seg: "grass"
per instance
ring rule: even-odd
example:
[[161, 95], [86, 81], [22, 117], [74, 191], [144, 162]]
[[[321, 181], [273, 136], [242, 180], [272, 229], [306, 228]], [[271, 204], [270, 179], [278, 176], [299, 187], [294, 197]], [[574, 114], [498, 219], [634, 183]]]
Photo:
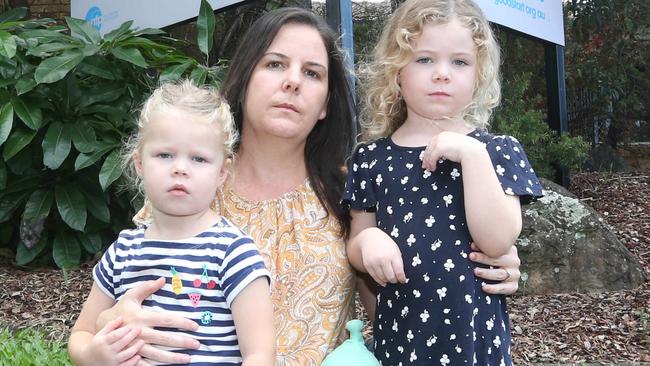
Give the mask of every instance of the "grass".
[[0, 329], [0, 365], [27, 366], [48, 365], [46, 366], [73, 365], [68, 356], [65, 343], [58, 341], [51, 341], [47, 339], [43, 333], [34, 328], [13, 331], [5, 327]]

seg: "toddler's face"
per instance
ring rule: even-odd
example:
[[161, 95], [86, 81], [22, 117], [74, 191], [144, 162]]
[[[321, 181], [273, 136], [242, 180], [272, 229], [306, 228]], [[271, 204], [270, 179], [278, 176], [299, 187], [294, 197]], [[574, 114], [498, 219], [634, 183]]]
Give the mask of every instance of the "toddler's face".
[[143, 180], [145, 193], [150, 200], [154, 210], [161, 214], [177, 217], [195, 215], [207, 211], [214, 199], [217, 190], [225, 179], [223, 142], [213, 125], [198, 119], [190, 114], [173, 108], [154, 114], [151, 118], [144, 135], [142, 147], [134, 156], [136, 170]]
[[399, 77], [402, 95], [407, 106], [408, 118], [417, 117], [436, 120], [448, 118], [456, 119], [472, 100], [477, 73], [477, 50], [470, 30], [454, 19], [448, 23], [442, 24], [428, 24], [424, 26], [422, 33], [413, 43], [413, 53], [409, 62], [400, 72]]

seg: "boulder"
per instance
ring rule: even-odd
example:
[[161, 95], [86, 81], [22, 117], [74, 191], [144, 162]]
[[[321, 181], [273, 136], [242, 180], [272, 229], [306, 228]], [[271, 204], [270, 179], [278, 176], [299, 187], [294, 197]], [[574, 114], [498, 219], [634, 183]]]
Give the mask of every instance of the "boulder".
[[538, 294], [572, 292], [600, 292], [604, 291], [635, 288], [644, 282], [644, 272], [636, 259], [616, 237], [610, 228], [600, 215], [561, 186], [542, 178], [545, 196], [522, 208], [523, 220], [522, 233], [516, 244], [522, 261], [520, 287], [520, 292], [524, 294]]

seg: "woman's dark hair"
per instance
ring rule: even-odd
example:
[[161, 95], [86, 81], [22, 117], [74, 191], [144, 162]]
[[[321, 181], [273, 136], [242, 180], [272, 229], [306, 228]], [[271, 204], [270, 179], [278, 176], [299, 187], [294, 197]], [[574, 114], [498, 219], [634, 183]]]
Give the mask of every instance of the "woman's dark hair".
[[232, 59], [222, 87], [222, 92], [229, 103], [235, 119], [235, 124], [240, 134], [243, 121], [244, 101], [251, 76], [257, 64], [271, 44], [281, 27], [287, 24], [298, 24], [310, 26], [318, 31], [327, 51], [329, 68], [327, 115], [321, 122], [317, 123], [307, 138], [304, 152], [308, 175], [317, 196], [330, 215], [334, 213], [340, 224], [343, 236], [348, 236], [350, 224], [349, 212], [340, 203], [345, 180], [345, 174], [342, 168], [351, 150], [354, 118], [354, 101], [343, 60], [343, 55], [336, 42], [336, 35], [324, 20], [307, 10], [300, 8], [280, 8], [267, 13], [256, 20], [240, 42]]

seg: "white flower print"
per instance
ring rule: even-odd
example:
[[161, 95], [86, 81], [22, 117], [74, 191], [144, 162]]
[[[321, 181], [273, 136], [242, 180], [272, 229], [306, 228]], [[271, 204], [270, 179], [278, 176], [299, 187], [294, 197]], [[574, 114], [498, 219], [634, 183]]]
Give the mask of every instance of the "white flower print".
[[429, 337], [426, 342], [427, 346], [430, 347], [437, 342], [437, 338], [434, 334], [434, 336]]
[[506, 160], [510, 160], [510, 155], [508, 154], [503, 154], [503, 156]]
[[363, 153], [365, 150], [362, 146], [358, 151], [359, 153]]
[[376, 145], [377, 144], [373, 143], [367, 146], [367, 147], [369, 151], [373, 151], [376, 147]]
[[429, 320], [428, 319], [430, 316], [427, 310], [424, 310], [420, 315], [420, 317], [423, 323], [425, 323]]
[[404, 199], [400, 197], [398, 200], [398, 203], [399, 201], [400, 206], [404, 205]]
[[374, 167], [376, 165], [377, 161], [375, 158], [374, 160], [372, 160], [369, 166], [370, 169]]
[[420, 291], [419, 291], [415, 289], [413, 290], [413, 294], [415, 298], [419, 298], [421, 295]]
[[466, 258], [468, 257], [467, 253], [466, 253], [463, 251], [465, 250], [461, 251], [460, 255], [462, 256], [460, 257]]
[[402, 181], [400, 181], [402, 185], [405, 185], [408, 181], [409, 180], [408, 176], [404, 176], [401, 180]]
[[389, 172], [392, 172], [394, 168], [393, 169], [392, 165], [389, 165], [387, 169], [388, 169]]
[[446, 297], [447, 288], [446, 287], [442, 287], [442, 288], [436, 290], [437, 294], [439, 295], [439, 299], [441, 300], [445, 297]]
[[420, 152], [418, 159], [422, 161], [423, 159], [424, 154], [424, 150]]
[[519, 177], [515, 174], [514, 173], [512, 177], [513, 181], [515, 181], [516, 182], [518, 178]]
[[499, 366], [505, 366], [505, 363], [504, 358], [501, 358], [501, 360]]
[[459, 278], [459, 282], [463, 282], [465, 280], [465, 276], [464, 275], [460, 275]]
[[363, 179], [360, 183], [360, 188], [363, 190], [365, 190], [366, 186], [366, 181], [364, 180]]
[[408, 306], [404, 306], [404, 307], [401, 311], [401, 315], [404, 319], [408, 314], [409, 310]]
[[497, 152], [501, 150], [501, 147], [497, 145], [495, 148], [495, 149]]
[[431, 250], [434, 251], [439, 248], [441, 247], [441, 245], [442, 241], [439, 239], [437, 240], [431, 244]]
[[401, 345], [397, 347], [398, 352], [403, 353], [404, 351], [404, 349]]
[[456, 335], [455, 334], [451, 334], [449, 338], [449, 340], [454, 340], [456, 339]]
[[507, 187], [505, 191], [506, 194], [510, 195], [514, 195], [514, 193], [512, 189], [513, 188]]
[[461, 353], [462, 351], [462, 349], [458, 346], [460, 345], [456, 345], [455, 348], [455, 349], [457, 353]]
[[499, 176], [503, 176], [503, 175], [505, 171], [505, 170], [501, 165], [497, 165], [496, 168], [496, 172]]
[[363, 168], [367, 169], [368, 168], [368, 164], [367, 162], [363, 162], [360, 167]]
[[450, 230], [455, 231], [456, 230], [455, 225], [451, 224], [453, 225], [449, 225]]
[[450, 174], [453, 180], [456, 180], [456, 178], [460, 177], [460, 174], [457, 168], [454, 168]]
[[413, 213], [412, 212], [408, 212], [405, 216], [404, 214], [403, 221], [404, 223], [408, 223], [413, 217]]
[[470, 304], [474, 301], [472, 301], [472, 296], [468, 294], [466, 294], [465, 297], [465, 301]]
[[413, 362], [418, 359], [417, 358], [415, 351], [416, 350], [413, 350], [410, 355], [410, 359], [409, 357], [410, 362]]
[[456, 219], [455, 218], [455, 215], [449, 215], [449, 219], [452, 220]]
[[419, 253], [414, 257], [412, 259], [412, 267], [416, 267], [418, 265], [422, 263], [419, 257]]
[[461, 241], [460, 240], [456, 240], [454, 244], [456, 246], [457, 246], [461, 245]]
[[390, 300], [387, 300], [387, 306], [388, 308], [392, 308], [393, 307], [392, 300], [388, 299]]
[[444, 267], [447, 272], [450, 272], [451, 269], [455, 267], [455, 265], [452, 260], [453, 259], [447, 259], [445, 263], [444, 262]]
[[451, 323], [449, 319], [447, 318], [445, 318], [444, 321], [445, 324], [450, 325]]
[[533, 193], [532, 189], [531, 189], [528, 187], [526, 187], [526, 192], [532, 195]]
[[432, 190], [437, 191], [438, 189], [438, 188], [436, 184], [437, 183], [434, 183], [430, 186], [432, 186]]
[[393, 212], [392, 206], [387, 206], [386, 210], [388, 214], [391, 214], [392, 216]]
[[426, 170], [425, 170], [423, 174], [423, 178], [426, 179], [433, 174], [430, 171]]
[[353, 172], [357, 172], [358, 168], [358, 165], [355, 163], [354, 162], [352, 168]]
[[494, 318], [491, 318], [486, 321], [486, 326], [488, 330], [492, 330], [494, 326]]
[[431, 215], [426, 219], [425, 218], [425, 222], [427, 226], [428, 227], [432, 227], [435, 222], [435, 218]]
[[396, 332], [398, 331], [398, 324], [395, 318], [393, 321], [393, 323], [392, 330]]
[[440, 158], [442, 159], [439, 159], [437, 163], [440, 164], [444, 163], [445, 159], [444, 158]]
[[448, 195], [443, 196], [443, 200], [445, 201], [446, 208], [447, 207], [451, 204], [453, 199], [453, 195], [450, 194]]
[[414, 192], [416, 192], [420, 189], [418, 188], [420, 187], [414, 186], [410, 189]]
[[378, 187], [379, 186], [380, 186], [383, 181], [383, 178], [381, 174], [378, 174], [375, 180], [375, 181]]
[[428, 203], [428, 199], [427, 197], [423, 197], [421, 200], [421, 202], [424, 206], [425, 205]]
[[526, 165], [524, 160], [520, 160], [519, 165], [521, 168], [525, 168]]
[[390, 358], [390, 355], [386, 350], [385, 355], [387, 359]]
[[406, 168], [410, 170], [411, 169], [413, 168], [413, 164], [411, 163], [407, 163], [405, 166]]
[[447, 355], [448, 354], [443, 354], [441, 358], [440, 359], [440, 364], [444, 366], [445, 366], [449, 365], [450, 361]]
[[491, 298], [489, 295], [485, 297], [486, 302], [489, 306], [491, 303]]
[[412, 244], [416, 242], [416, 240], [413, 234], [410, 234], [408, 238], [407, 239], [407, 243], [409, 247], [413, 245]]
[[527, 182], [529, 186], [532, 186], [533, 184], [531, 180], [529, 179]]
[[395, 238], [399, 237], [399, 229], [395, 226], [394, 225], [390, 235]]
[[408, 330], [406, 337], [407, 337], [407, 340], [409, 343], [412, 339], [413, 341], [414, 336], [411, 330]]
[[424, 275], [423, 273], [423, 277], [422, 275], [424, 281], [427, 282], [431, 279], [430, 278], [428, 274], [429, 273], [425, 273]]
[[494, 346], [497, 348], [499, 348], [501, 344], [501, 341], [499, 336], [496, 336], [493, 341]]

